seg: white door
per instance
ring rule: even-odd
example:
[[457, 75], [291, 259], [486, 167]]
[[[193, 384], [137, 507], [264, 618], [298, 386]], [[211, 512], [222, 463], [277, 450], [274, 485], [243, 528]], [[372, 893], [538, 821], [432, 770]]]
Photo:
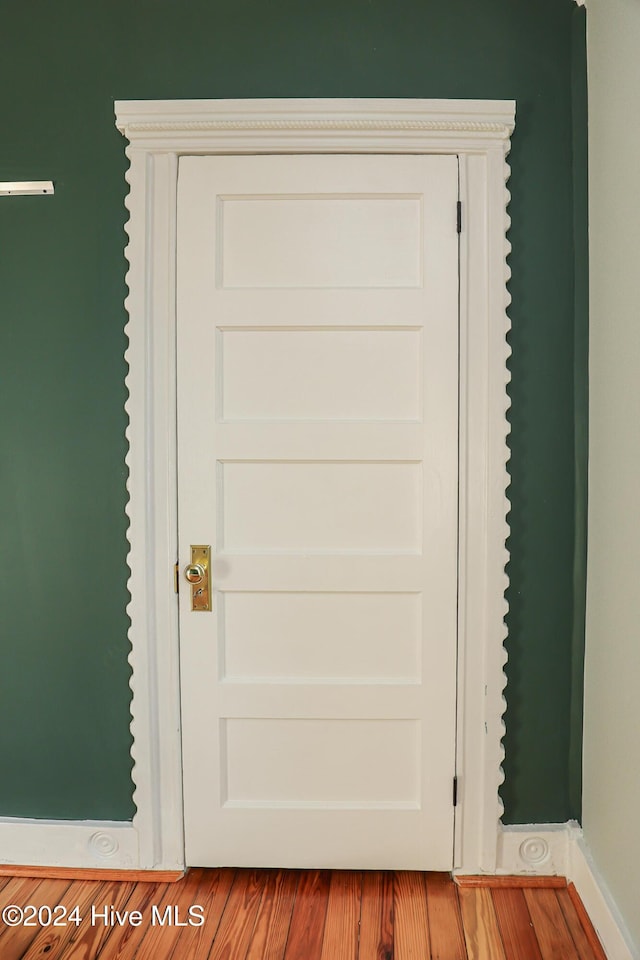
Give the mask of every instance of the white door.
[[180, 565], [189, 563], [191, 543], [212, 545], [213, 612], [192, 612], [189, 584], [179, 578], [186, 857], [188, 865], [445, 869], [452, 868], [455, 748], [458, 447], [458, 327], [457, 158], [450, 156], [350, 156], [226, 156], [181, 158], [178, 187], [178, 446]]

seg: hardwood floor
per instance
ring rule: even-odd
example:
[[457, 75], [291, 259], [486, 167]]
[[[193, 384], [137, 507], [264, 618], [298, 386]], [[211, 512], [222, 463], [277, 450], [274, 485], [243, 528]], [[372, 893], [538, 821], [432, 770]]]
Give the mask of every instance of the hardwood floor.
[[477, 881], [458, 886], [445, 874], [331, 871], [217, 870], [193, 869], [177, 883], [0, 877], [0, 960], [237, 960], [607, 960], [574, 889], [563, 885], [522, 887], [522, 882], [501, 878], [499, 882]]

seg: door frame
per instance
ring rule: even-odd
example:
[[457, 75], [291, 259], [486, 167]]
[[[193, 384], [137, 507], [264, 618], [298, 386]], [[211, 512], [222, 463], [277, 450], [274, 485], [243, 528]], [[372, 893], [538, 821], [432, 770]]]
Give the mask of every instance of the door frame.
[[459, 551], [457, 752], [458, 799], [455, 815], [454, 868], [462, 872], [495, 872], [502, 803], [498, 792], [503, 779], [504, 691], [507, 537], [508, 438], [508, 303], [508, 154], [515, 118], [515, 101], [314, 99], [276, 100], [115, 101], [116, 126], [128, 141], [128, 233], [127, 360], [128, 515], [131, 667], [131, 726], [135, 814], [132, 826], [138, 838], [139, 869], [180, 869], [185, 865], [182, 796], [178, 608], [173, 576], [177, 553], [176, 361], [176, 199], [179, 156], [187, 154], [336, 153], [443, 153], [459, 155], [462, 210], [460, 241], [460, 334]]

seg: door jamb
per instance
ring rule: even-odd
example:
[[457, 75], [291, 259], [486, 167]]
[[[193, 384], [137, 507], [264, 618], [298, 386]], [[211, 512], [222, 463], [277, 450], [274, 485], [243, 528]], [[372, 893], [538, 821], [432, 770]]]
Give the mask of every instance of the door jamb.
[[134, 805], [140, 869], [181, 869], [184, 865], [177, 598], [174, 589], [174, 565], [177, 554], [176, 398], [175, 367], [176, 337], [175, 296], [176, 206], [178, 159], [183, 154], [254, 153], [455, 153], [460, 157], [462, 214], [460, 241], [460, 480], [457, 757], [458, 799], [455, 820], [454, 867], [462, 872], [495, 872], [501, 805], [498, 790], [502, 781], [505, 639], [508, 488], [508, 314], [508, 165], [506, 160], [515, 118], [515, 101], [425, 100], [264, 100], [116, 101], [116, 125], [128, 141], [128, 233], [127, 362], [128, 515], [131, 666]]

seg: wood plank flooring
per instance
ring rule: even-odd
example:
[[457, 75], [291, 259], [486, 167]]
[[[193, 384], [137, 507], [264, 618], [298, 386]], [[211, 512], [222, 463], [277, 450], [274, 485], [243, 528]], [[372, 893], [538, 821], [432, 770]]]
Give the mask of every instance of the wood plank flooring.
[[405, 872], [309, 871], [194, 869], [177, 883], [0, 877], [0, 960], [261, 960], [607, 960], [574, 889], [563, 886], [522, 886], [522, 882], [502, 878], [499, 884], [472, 883], [459, 887], [445, 874]]

